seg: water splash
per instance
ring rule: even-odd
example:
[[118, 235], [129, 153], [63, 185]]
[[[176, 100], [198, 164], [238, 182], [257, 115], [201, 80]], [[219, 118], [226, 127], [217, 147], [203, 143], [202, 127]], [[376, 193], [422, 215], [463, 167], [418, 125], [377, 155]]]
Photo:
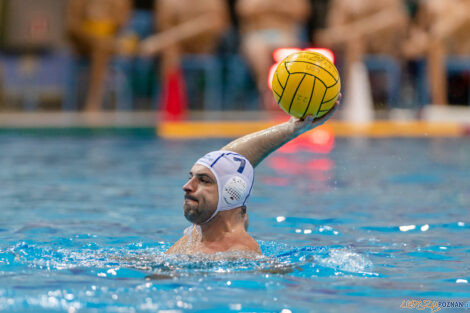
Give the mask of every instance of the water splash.
[[324, 276], [346, 274], [375, 275], [369, 272], [372, 268], [372, 262], [365, 256], [346, 248], [333, 248], [317, 246], [291, 247], [282, 243], [270, 242], [259, 242], [264, 255], [256, 255], [237, 252], [217, 253], [213, 255], [169, 255], [163, 254], [170, 244], [162, 242], [154, 244], [137, 245], [133, 244], [123, 248], [110, 247], [101, 247], [97, 244], [93, 243], [93, 249], [85, 248], [61, 248], [55, 249], [51, 246], [34, 243], [20, 242], [6, 249], [0, 250], [0, 269], [13, 265], [51, 271], [86, 269], [91, 273], [99, 273], [101, 277], [112, 276], [118, 276], [125, 269], [130, 269], [145, 274], [167, 275], [171, 277], [184, 274], [201, 273], [260, 272], [279, 274], [295, 273], [299, 271], [308, 273], [314, 271], [314, 276]]

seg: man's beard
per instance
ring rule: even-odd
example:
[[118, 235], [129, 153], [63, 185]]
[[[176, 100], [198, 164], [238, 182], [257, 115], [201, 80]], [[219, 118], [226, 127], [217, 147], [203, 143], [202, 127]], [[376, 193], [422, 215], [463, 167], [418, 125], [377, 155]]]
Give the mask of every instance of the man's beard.
[[184, 210], [184, 215], [186, 219], [190, 222], [194, 224], [197, 224], [197, 221], [199, 221], [201, 213], [198, 207], [197, 208], [197, 204], [195, 205], [185, 202], [183, 206]]
[[195, 200], [194, 201], [196, 202], [190, 201], [192, 202], [186, 201], [185, 201], [183, 205], [184, 213], [185, 218], [190, 222], [194, 224], [201, 224], [206, 221], [208, 220], [212, 213], [207, 212], [207, 211], [200, 208], [199, 205], [199, 201], [191, 196], [187, 195], [185, 195], [185, 199]]

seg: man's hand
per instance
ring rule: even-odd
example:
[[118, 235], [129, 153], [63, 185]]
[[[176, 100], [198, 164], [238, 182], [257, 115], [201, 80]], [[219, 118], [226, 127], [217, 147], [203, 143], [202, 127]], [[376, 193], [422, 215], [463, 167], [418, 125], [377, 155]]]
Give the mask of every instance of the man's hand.
[[338, 108], [342, 95], [341, 93], [340, 93], [336, 102], [332, 110], [331, 110], [326, 114], [318, 118], [314, 119], [313, 116], [309, 115], [303, 119], [299, 119], [292, 116], [288, 123], [292, 123], [294, 126], [294, 134], [299, 135], [312, 129], [322, 125], [330, 118], [332, 117]]

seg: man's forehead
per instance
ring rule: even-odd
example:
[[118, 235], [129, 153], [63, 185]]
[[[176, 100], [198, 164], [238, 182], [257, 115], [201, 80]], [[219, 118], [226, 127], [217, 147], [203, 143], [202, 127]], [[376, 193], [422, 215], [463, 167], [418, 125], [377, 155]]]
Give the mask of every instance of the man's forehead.
[[207, 175], [211, 178], [215, 180], [216, 180], [215, 176], [214, 175], [210, 169], [203, 165], [199, 164], [195, 164], [191, 169], [191, 171], [192, 175], [203, 174]]

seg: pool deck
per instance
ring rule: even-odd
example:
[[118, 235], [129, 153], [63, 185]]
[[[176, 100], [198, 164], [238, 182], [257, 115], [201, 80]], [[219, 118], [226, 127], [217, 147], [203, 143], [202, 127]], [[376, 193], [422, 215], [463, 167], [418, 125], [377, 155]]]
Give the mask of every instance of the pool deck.
[[[157, 134], [161, 137], [179, 139], [193, 138], [236, 137], [271, 126], [286, 120], [288, 116], [282, 112], [240, 111], [206, 112], [191, 111], [183, 120], [175, 121], [165, 121], [154, 110], [144, 112], [103, 112], [95, 113], [73, 112], [6, 112], [0, 113], [0, 133], [48, 133], [63, 134], [90, 133], [107, 134], [134, 133], [152, 135]], [[420, 119], [415, 118], [416, 112], [403, 110], [388, 112], [387, 117], [364, 124], [357, 124], [334, 118], [321, 127], [327, 129], [338, 137], [451, 137], [470, 136], [470, 108], [463, 107], [429, 106], [420, 112]]]

